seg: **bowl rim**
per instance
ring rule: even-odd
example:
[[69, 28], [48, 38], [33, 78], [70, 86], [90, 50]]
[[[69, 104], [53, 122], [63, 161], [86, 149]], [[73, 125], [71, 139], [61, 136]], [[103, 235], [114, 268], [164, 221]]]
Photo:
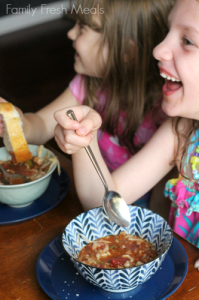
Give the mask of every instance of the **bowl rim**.
[[[17, 188], [24, 187], [35, 184], [36, 183], [43, 180], [47, 177], [52, 174], [57, 166], [55, 165], [50, 172], [45, 175], [42, 177], [33, 181], [21, 184], [11, 185], [0, 185], [0, 189], [8, 189], [15, 188], [15, 189]], [[43, 148], [45, 149], [55, 156], [56, 156], [51, 150], [45, 147]], [[28, 144], [28, 146], [33, 146], [38, 148], [39, 147], [38, 145]], [[4, 148], [7, 152], [6, 147], [0, 147], [0, 149]]]
[[[68, 253], [64, 246], [63, 239], [63, 235], [67, 226], [75, 219], [79, 217], [81, 215], [87, 212], [98, 208], [102, 208], [103, 210], [103, 206], [100, 206], [93, 208], [78, 215], [69, 222], [68, 223], [62, 231], [62, 238], [61, 240], [64, 251], [70, 256], [71, 260], [73, 260], [76, 262], [91, 268], [102, 270], [113, 270], [111, 271], [118, 270], [126, 270], [136, 268], [136, 269], [144, 266], [154, 261], [158, 258], [160, 258], [164, 255], [166, 255], [173, 241], [173, 231], [169, 224], [168, 223], [163, 217], [149, 209], [133, 205], [129, 205], [127, 206], [132, 206], [143, 209], [147, 210], [160, 217], [166, 222], [169, 227], [170, 235], [170, 239], [166, 249], [163, 253], [154, 259], [149, 262], [143, 264], [138, 266], [123, 268], [114, 269], [112, 268], [105, 268], [95, 267], [84, 263], [80, 261]], [[121, 225], [120, 227], [122, 228]]]

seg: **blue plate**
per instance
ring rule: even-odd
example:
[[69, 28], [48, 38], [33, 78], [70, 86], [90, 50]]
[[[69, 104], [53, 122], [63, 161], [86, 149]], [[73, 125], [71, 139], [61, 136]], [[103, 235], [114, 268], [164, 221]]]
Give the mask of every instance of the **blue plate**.
[[41, 196], [30, 205], [26, 207], [22, 208], [14, 208], [4, 204], [0, 204], [0, 225], [11, 224], [24, 221], [33, 218], [42, 214], [48, 211], [54, 207], [63, 200], [68, 192], [70, 183], [70, 179], [67, 173], [64, 169], [61, 169], [61, 175], [59, 176], [56, 169], [54, 170], [51, 180], [47, 189], [42, 196]]
[[84, 279], [78, 272], [71, 261], [69, 256], [64, 251], [61, 240], [61, 235], [59, 235], [48, 244], [41, 253], [38, 259], [36, 268], [38, 281], [43, 289], [50, 298], [54, 300], [71, 300], [84, 299], [86, 300], [90, 299], [94, 300], [115, 299], [141, 300], [146, 299], [147, 294], [147, 300], [162, 300], [167, 298], [176, 291], [183, 281], [186, 275], [188, 267], [188, 261], [186, 252], [180, 242], [174, 237], [170, 249], [158, 271], [146, 282], [131, 291], [123, 293], [114, 293], [108, 292], [91, 284]]

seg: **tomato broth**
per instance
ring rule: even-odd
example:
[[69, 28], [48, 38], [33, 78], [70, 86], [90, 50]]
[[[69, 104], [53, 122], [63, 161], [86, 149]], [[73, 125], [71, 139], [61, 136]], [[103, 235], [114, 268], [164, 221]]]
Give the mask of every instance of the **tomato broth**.
[[92, 266], [102, 268], [108, 268], [113, 269], [126, 268], [138, 266], [149, 262], [157, 258], [158, 254], [155, 246], [146, 240], [141, 238], [134, 235], [127, 234], [121, 231], [119, 235], [106, 236], [95, 240], [89, 243], [81, 249], [78, 258], [79, 261]]

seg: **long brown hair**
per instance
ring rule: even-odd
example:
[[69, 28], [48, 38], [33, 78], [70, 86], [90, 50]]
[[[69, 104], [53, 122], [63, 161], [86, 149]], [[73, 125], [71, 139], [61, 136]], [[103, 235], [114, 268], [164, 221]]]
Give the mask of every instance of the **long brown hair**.
[[[182, 177], [183, 177], [190, 180], [195, 181], [186, 174], [185, 175], [183, 170], [184, 166], [184, 161], [186, 157], [189, 145], [190, 145], [191, 141], [191, 139], [194, 133], [199, 127], [199, 122], [198, 120], [190, 119], [186, 119], [182, 117], [174, 117], [172, 120], [173, 132], [176, 134], [177, 138], [177, 148], [175, 152], [175, 156], [173, 162], [172, 160], [171, 165], [176, 164], [179, 160], [179, 171]], [[183, 127], [179, 125], [182, 119], [186, 120], [186, 121]], [[196, 143], [195, 139], [193, 143]]]
[[[101, 22], [101, 27], [94, 23], [94, 19], [91, 13], [88, 14], [82, 13], [80, 9], [77, 17], [81, 22], [102, 33], [102, 40], [101, 47], [107, 42], [109, 50], [105, 73], [102, 79], [85, 76], [85, 95], [84, 104], [94, 108], [103, 116], [103, 120], [102, 129], [112, 135], [117, 135], [119, 139], [120, 144], [127, 147], [132, 154], [137, 149], [133, 143], [133, 139], [135, 132], [142, 121], [145, 114], [153, 109], [154, 105], [161, 96], [161, 88], [164, 82], [159, 75], [159, 71], [155, 60], [152, 55], [153, 48], [163, 40], [167, 31], [167, 16], [176, 0], [79, 0], [78, 4], [82, 9], [86, 8], [89, 9], [96, 8], [105, 12], [100, 14]], [[119, 119], [121, 111], [126, 112], [125, 124], [123, 124], [123, 133], [119, 132]], [[106, 104], [98, 106], [98, 97], [101, 93], [106, 91]]]

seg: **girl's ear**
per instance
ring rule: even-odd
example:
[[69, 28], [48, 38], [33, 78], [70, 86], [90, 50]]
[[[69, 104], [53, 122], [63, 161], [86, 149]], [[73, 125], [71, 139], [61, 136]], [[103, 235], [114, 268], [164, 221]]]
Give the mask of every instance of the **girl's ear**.
[[132, 60], [133, 60], [133, 59], [135, 55], [135, 42], [133, 40], [129, 40], [125, 51], [124, 58], [124, 62], [126, 63]]

